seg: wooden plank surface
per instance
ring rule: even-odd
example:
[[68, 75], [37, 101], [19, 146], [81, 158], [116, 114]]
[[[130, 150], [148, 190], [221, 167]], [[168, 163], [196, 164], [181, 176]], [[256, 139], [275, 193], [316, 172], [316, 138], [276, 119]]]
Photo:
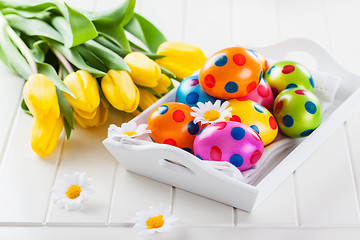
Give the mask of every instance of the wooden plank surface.
[[[63, 134], [54, 152], [45, 159], [40, 159], [32, 152], [29, 142], [29, 130], [32, 119], [19, 109], [19, 104], [23, 80], [15, 76], [0, 63], [3, 87], [0, 91], [0, 109], [7, 114], [2, 114], [0, 120], [0, 191], [5, 197], [0, 197], [0, 226], [24, 225], [37, 227], [0, 227], [0, 236], [5, 239], [20, 239], [26, 236], [30, 239], [78, 239], [84, 236], [88, 239], [109, 238], [139, 239], [133, 229], [131, 219], [137, 211], [159, 203], [173, 204], [173, 213], [179, 217], [178, 225], [170, 234], [156, 235], [157, 239], [217, 239], [221, 238], [234, 239], [242, 238], [259, 239], [270, 236], [275, 239], [357, 239], [360, 234], [359, 206], [360, 188], [360, 171], [358, 143], [360, 112], [356, 114], [342, 127], [309, 159], [262, 204], [252, 213], [247, 213], [222, 204], [126, 171], [114, 160], [100, 143], [106, 136], [106, 128], [111, 122], [119, 125], [125, 120], [125, 116], [113, 113], [104, 127], [89, 131], [78, 127], [69, 141], [64, 141]], [[307, 37], [319, 43], [333, 55], [335, 59], [352, 71], [360, 74], [358, 63], [360, 35], [352, 26], [360, 22], [360, 1], [348, 0], [343, 3], [333, 0], [298, 1], [274, 0], [240, 0], [211, 1], [201, 0], [137, 0], [136, 10], [149, 19], [162, 30], [169, 40], [184, 41], [201, 47], [208, 56], [225, 47], [235, 44], [254, 46], [263, 46], [293, 37]], [[71, 173], [75, 171], [87, 172], [87, 177], [92, 178], [96, 193], [90, 197], [84, 212], [66, 211], [53, 206], [50, 189], [53, 184], [62, 179], [64, 173]], [[71, 6], [91, 10], [108, 10], [119, 4], [119, 0], [67, 0]], [[66, 228], [68, 224], [76, 227]], [[8, 78], [15, 81], [4, 81]], [[45, 229], [42, 224], [49, 225]], [[83, 226], [99, 226], [94, 228]]]

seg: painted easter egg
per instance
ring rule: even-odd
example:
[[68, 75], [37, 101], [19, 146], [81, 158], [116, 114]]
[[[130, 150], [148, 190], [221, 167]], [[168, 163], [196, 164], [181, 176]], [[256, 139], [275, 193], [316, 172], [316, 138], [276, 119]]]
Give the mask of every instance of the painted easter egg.
[[247, 99], [248, 99], [258, 103], [265, 107], [266, 108], [271, 111], [273, 106], [274, 98], [273, 93], [269, 84], [262, 78], [259, 84], [256, 89], [255, 89], [247, 95], [242, 98]]
[[311, 92], [307, 90], [297, 88], [293, 88], [282, 91], [276, 98], [274, 104], [274, 115], [281, 130], [287, 136], [295, 138], [300, 137], [304, 137], [309, 135], [321, 124], [322, 118], [322, 113], [320, 103], [317, 97]]
[[204, 91], [199, 84], [198, 75], [194, 75], [187, 78], [182, 81], [178, 87], [178, 88], [176, 92], [176, 102], [178, 102], [186, 104], [190, 106], [190, 107], [197, 106], [198, 101], [199, 102], [203, 102], [204, 103], [209, 101], [213, 103], [218, 99], [212, 96], [211, 96]]
[[151, 113], [148, 118], [148, 129], [151, 130], [150, 136], [154, 142], [163, 144], [167, 144], [175, 146], [183, 149], [191, 153], [193, 149], [193, 142], [196, 136], [200, 129], [200, 125], [193, 123], [194, 118], [190, 114], [192, 111], [189, 106], [182, 103], [173, 102], [169, 102], [161, 105], [154, 109]]
[[272, 142], [275, 138], [277, 136], [278, 130], [277, 122], [273, 116], [266, 108], [259, 104], [253, 101], [240, 98], [237, 99], [233, 99], [229, 100], [229, 106], [233, 109], [231, 110], [232, 116], [229, 121], [235, 121], [240, 122], [250, 127], [258, 133], [262, 140], [265, 146]]
[[261, 63], [263, 74], [264, 75], [268, 69], [269, 67], [268, 61], [267, 61], [263, 55], [256, 51], [251, 49], [248, 50], [251, 51], [259, 58], [259, 59]]
[[226, 161], [231, 163], [241, 171], [249, 169], [259, 160], [262, 155], [264, 147], [262, 140], [254, 130], [246, 125], [238, 122], [228, 121], [224, 121], [208, 125], [197, 135], [194, 141], [194, 154], [199, 158], [204, 160], [219, 161]]
[[276, 63], [269, 68], [264, 77], [271, 87], [273, 91], [274, 96], [276, 96], [282, 91], [286, 89], [293, 88], [300, 88], [308, 90], [314, 93], [314, 87], [315, 87], [313, 79], [311, 74], [308, 69], [304, 66], [296, 62], [290, 61], [282, 61]]
[[245, 96], [256, 88], [262, 75], [262, 69], [260, 61], [256, 55], [251, 51], [245, 48], [239, 47], [230, 47], [220, 51], [211, 56], [205, 63], [200, 71], [199, 80], [201, 86], [209, 95], [219, 98], [233, 98]]

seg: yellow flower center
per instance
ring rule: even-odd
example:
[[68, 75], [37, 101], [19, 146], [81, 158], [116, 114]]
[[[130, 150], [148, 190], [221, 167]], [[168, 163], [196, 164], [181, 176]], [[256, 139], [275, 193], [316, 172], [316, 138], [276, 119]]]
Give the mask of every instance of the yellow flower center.
[[205, 120], [209, 121], [213, 121], [218, 119], [220, 117], [220, 113], [216, 110], [211, 110], [207, 111], [204, 115]]
[[155, 216], [150, 218], [146, 221], [147, 229], [151, 229], [158, 228], [162, 227], [164, 224], [164, 222], [163, 215], [158, 215], [160, 216]]
[[130, 137], [138, 133], [134, 132], [135, 131], [126, 131], [128, 132], [124, 132], [123, 134], [128, 135]]
[[67, 197], [70, 199], [75, 199], [80, 196], [81, 191], [81, 187], [77, 185], [73, 185], [69, 187], [66, 193]]

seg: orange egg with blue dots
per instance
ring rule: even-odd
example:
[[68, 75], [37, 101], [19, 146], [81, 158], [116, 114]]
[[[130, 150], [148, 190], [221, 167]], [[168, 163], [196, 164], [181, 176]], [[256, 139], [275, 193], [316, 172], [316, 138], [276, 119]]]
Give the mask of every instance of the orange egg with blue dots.
[[200, 71], [199, 80], [201, 86], [205, 92], [212, 96], [219, 98], [226, 98], [224, 99], [242, 97], [253, 91], [257, 87], [262, 76], [262, 66], [258, 57], [253, 51], [240, 47], [230, 47], [220, 51], [211, 56], [205, 63]]
[[200, 130], [200, 125], [193, 122], [194, 118], [189, 114], [194, 111], [187, 105], [182, 103], [174, 102], [171, 102], [160, 105], [152, 111], [148, 118], [147, 125], [148, 123], [148, 129], [151, 130], [150, 136], [153, 141], [157, 143], [163, 144], [167, 144], [175, 146], [181, 148], [186, 151], [191, 152], [193, 151], [193, 142], [197, 134]]
[[258, 133], [262, 140], [265, 146], [269, 144], [274, 140], [277, 135], [278, 131], [278, 126], [276, 121], [274, 117], [266, 108], [259, 104], [253, 101], [241, 98], [236, 98], [238, 99], [233, 99], [229, 100], [229, 107], [232, 107], [231, 114], [232, 112], [232, 117], [228, 120], [240, 122], [250, 127]]

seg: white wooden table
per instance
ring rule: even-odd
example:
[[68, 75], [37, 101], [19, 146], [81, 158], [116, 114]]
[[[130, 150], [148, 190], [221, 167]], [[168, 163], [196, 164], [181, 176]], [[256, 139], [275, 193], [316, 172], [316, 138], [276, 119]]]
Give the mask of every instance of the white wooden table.
[[[121, 113], [112, 112], [104, 127], [87, 131], [77, 126], [70, 140], [65, 142], [63, 134], [53, 153], [45, 159], [40, 159], [31, 150], [29, 138], [31, 118], [20, 110], [21, 91], [24, 81], [0, 64], [1, 77], [0, 98], [0, 239], [37, 239], [138, 239], [130, 220], [136, 212], [154, 204], [164, 203], [173, 205], [173, 212], [180, 219], [174, 230], [165, 234], [156, 235], [154, 239], [326, 239], [360, 239], [359, 195], [360, 191], [360, 149], [358, 145], [360, 133], [360, 112], [350, 118], [293, 174], [255, 211], [248, 213], [170, 186], [128, 172], [118, 164], [100, 142], [106, 137], [108, 124], [113, 123], [119, 125], [126, 119]], [[360, 50], [360, 2], [355, 0], [308, 0], [302, 1], [284, 0], [137, 0], [136, 11], [147, 17], [162, 30], [169, 40], [185, 41], [201, 47], [208, 56], [224, 47], [234, 44], [253, 46], [263, 46], [293, 37], [305, 37], [320, 43], [340, 63], [352, 72], [360, 74], [359, 62]], [[54, 183], [62, 179], [64, 173], [72, 173], [76, 171], [87, 172], [87, 176], [94, 180], [92, 185], [96, 192], [90, 199], [82, 212], [59, 209], [53, 205], [50, 190]], [[96, 10], [108, 9], [116, 5], [117, 0], [67, 0], [74, 7]]]

